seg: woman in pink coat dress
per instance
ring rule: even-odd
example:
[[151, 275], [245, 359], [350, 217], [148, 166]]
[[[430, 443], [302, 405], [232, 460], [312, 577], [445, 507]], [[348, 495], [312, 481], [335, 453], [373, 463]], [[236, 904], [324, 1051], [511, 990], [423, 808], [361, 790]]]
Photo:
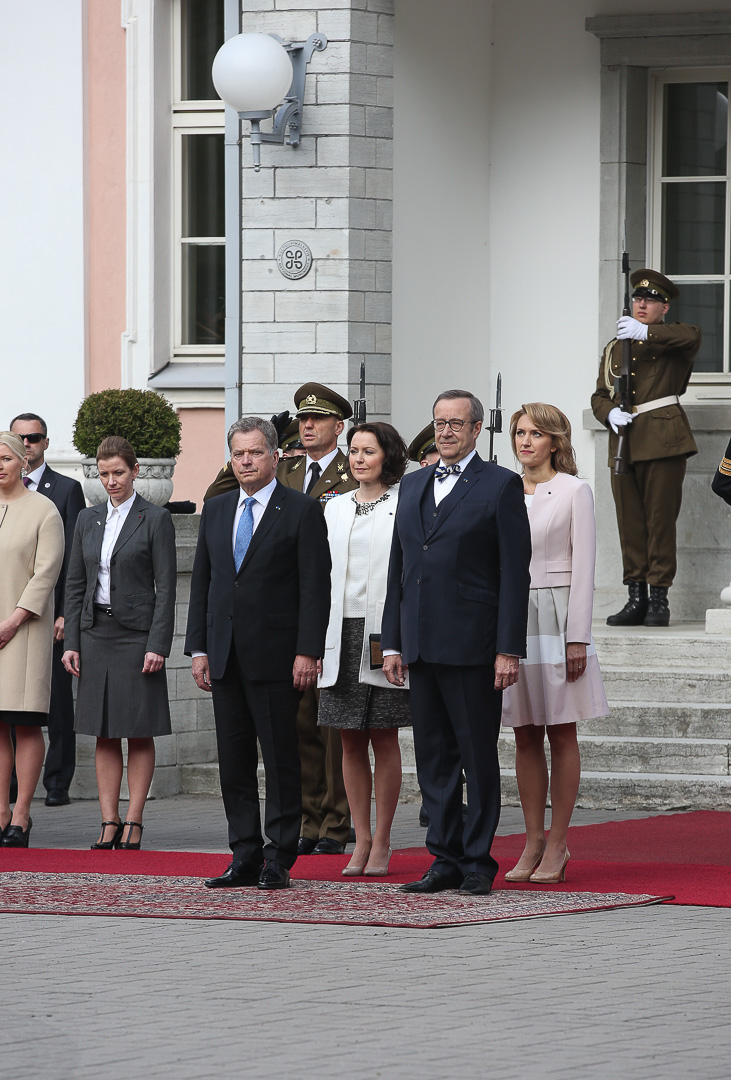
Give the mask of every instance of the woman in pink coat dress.
[[[605, 716], [609, 711], [591, 633], [596, 542], [593, 496], [589, 485], [578, 478], [569, 420], [555, 406], [531, 402], [512, 415], [510, 429], [515, 455], [523, 468], [525, 497], [531, 529], [532, 549], [527, 655], [520, 663], [520, 678], [503, 696], [502, 724], [514, 728], [516, 744], [516, 776], [526, 827], [526, 846], [517, 865], [506, 874], [506, 880], [553, 883], [564, 880], [569, 857], [567, 833], [580, 782], [580, 759], [576, 721]], [[551, 828], [545, 837], [545, 811], [549, 777], [545, 748], [546, 734], [551, 748]]]

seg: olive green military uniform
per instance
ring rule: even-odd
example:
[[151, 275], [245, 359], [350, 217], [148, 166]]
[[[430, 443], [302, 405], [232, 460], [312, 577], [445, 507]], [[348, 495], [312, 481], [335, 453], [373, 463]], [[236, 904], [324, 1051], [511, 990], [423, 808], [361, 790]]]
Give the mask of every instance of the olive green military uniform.
[[[339, 729], [317, 726], [319, 692], [312, 688], [302, 693], [297, 720], [302, 780], [302, 802], [303, 810], [301, 835], [314, 841], [327, 837], [346, 844], [350, 825], [349, 808], [342, 773], [342, 746]], [[320, 477], [309, 494], [323, 505], [331, 498], [356, 490], [359, 486], [349, 472], [348, 459], [339, 449], [336, 456]], [[308, 458], [301, 456], [281, 462], [276, 477], [286, 486], [302, 492]]]
[[[623, 429], [629, 448], [630, 472], [618, 477], [612, 471], [612, 487], [616, 508], [623, 563], [624, 582], [642, 582], [667, 588], [672, 584], [677, 569], [676, 522], [680, 511], [687, 458], [698, 452], [686, 414], [677, 400], [687, 389], [694, 361], [701, 344], [701, 331], [696, 327], [680, 323], [648, 325], [647, 341], [632, 341], [631, 383], [634, 421]], [[622, 342], [615, 339], [606, 346], [600, 365], [596, 389], [591, 400], [592, 410], [597, 420], [606, 425], [609, 412], [620, 404], [615, 394], [614, 380], [622, 371]], [[617, 436], [610, 428], [608, 464], [613, 467], [617, 444]]]

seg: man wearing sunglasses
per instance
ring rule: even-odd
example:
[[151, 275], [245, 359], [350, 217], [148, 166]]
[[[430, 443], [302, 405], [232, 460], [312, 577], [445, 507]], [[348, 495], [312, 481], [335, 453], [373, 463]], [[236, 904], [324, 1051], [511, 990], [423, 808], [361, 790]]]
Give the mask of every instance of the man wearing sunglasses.
[[[629, 446], [629, 473], [611, 476], [623, 562], [623, 580], [630, 594], [622, 610], [606, 618], [609, 625], [669, 626], [670, 617], [668, 594], [677, 570], [676, 523], [680, 511], [687, 458], [698, 451], [680, 398], [686, 391], [702, 339], [700, 328], [682, 323], [664, 323], [670, 302], [679, 296], [678, 288], [669, 279], [652, 269], [644, 268], [631, 273], [632, 315], [619, 318], [617, 337], [607, 344], [601, 361], [597, 385], [591, 400], [593, 415], [609, 428], [609, 467], [613, 466], [619, 429], [623, 430]], [[622, 341], [632, 340], [631, 388], [633, 407], [629, 413], [619, 407], [615, 383], [622, 370]]]
[[69, 788], [75, 768], [74, 710], [72, 692], [72, 677], [63, 667], [61, 659], [64, 649], [64, 620], [63, 611], [65, 581], [77, 517], [86, 504], [80, 483], [54, 471], [44, 460], [49, 443], [46, 423], [39, 415], [31, 413], [22, 413], [13, 419], [9, 430], [23, 438], [26, 450], [27, 473], [24, 479], [25, 485], [50, 499], [58, 509], [64, 525], [65, 547], [64, 559], [55, 590], [55, 614], [51, 696], [48, 724], [49, 747], [46, 756], [43, 781], [47, 792], [46, 806], [61, 806], [70, 803]]

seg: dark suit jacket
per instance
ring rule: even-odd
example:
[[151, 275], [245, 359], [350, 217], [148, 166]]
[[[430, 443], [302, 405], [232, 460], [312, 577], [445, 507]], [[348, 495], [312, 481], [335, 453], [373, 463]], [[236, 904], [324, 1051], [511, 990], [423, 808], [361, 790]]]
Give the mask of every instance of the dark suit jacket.
[[729, 440], [724, 456], [716, 472], [712, 481], [712, 489], [714, 493], [720, 497], [726, 502], [731, 505], [731, 440]]
[[400, 651], [405, 664], [418, 660], [459, 666], [492, 664], [497, 653], [525, 656], [531, 553], [530, 533], [521, 479], [514, 473], [474, 456], [452, 491], [440, 505], [434, 530], [427, 539], [422, 523], [421, 502], [433, 482], [436, 466], [425, 467], [402, 478], [390, 559], [388, 587], [382, 623], [382, 648]]
[[[177, 574], [175, 532], [170, 513], [137, 495], [115, 544], [110, 562], [110, 592], [112, 612], [119, 623], [126, 628], [148, 632], [146, 651], [169, 657], [174, 629]], [[80, 630], [91, 628], [94, 620], [93, 604], [107, 512], [107, 503], [84, 509], [78, 516], [66, 583], [65, 649], [79, 651]]]
[[64, 615], [64, 588], [73, 542], [76, 521], [79, 514], [86, 506], [83, 490], [79, 482], [54, 471], [46, 463], [37, 490], [52, 501], [60, 513], [64, 527], [65, 549], [63, 565], [56, 584], [54, 598], [54, 618]]
[[330, 556], [324, 515], [315, 500], [277, 484], [256, 530], [238, 574], [233, 561], [233, 526], [240, 491], [226, 493], [204, 503], [192, 576], [185, 653], [202, 652], [208, 654], [211, 678], [223, 678], [235, 630], [238, 657], [247, 677], [257, 681], [289, 681], [295, 655], [323, 656], [330, 605]]

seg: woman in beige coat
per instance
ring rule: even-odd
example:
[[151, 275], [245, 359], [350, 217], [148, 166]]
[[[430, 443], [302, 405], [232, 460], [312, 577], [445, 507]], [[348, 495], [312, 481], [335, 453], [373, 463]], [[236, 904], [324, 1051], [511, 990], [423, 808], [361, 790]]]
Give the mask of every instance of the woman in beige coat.
[[[53, 593], [64, 555], [64, 536], [62, 520], [54, 504], [43, 495], [28, 490], [23, 483], [25, 448], [22, 439], [8, 432], [0, 432], [0, 631], [0, 843], [4, 846], [27, 847], [31, 828], [30, 806], [42, 769], [45, 750], [41, 727], [46, 724], [50, 698], [54, 611]], [[18, 796], [11, 816], [9, 793], [14, 758], [18, 784]], [[14, 725], [16, 734], [16, 749], [14, 755], [11, 731]]]

